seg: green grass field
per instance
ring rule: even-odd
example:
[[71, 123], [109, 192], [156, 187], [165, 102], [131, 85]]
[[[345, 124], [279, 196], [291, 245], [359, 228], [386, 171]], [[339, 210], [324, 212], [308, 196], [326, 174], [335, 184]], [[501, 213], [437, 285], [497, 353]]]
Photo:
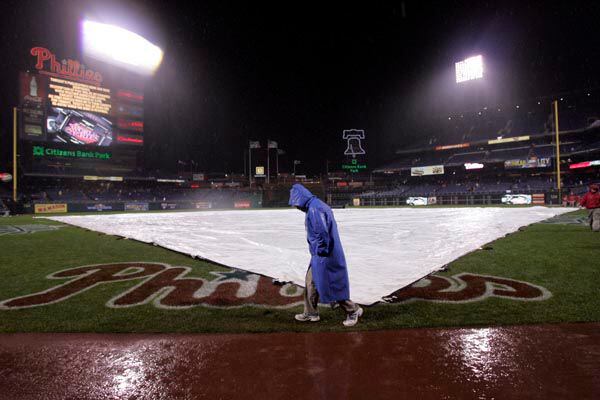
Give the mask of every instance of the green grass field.
[[[448, 270], [436, 275], [451, 276], [464, 272], [513, 279], [544, 287], [553, 295], [544, 301], [520, 301], [495, 297], [464, 303], [440, 303], [417, 301], [395, 304], [380, 304], [367, 308], [364, 316], [354, 329], [361, 330], [418, 327], [461, 326], [596, 321], [600, 321], [600, 234], [591, 232], [584, 224], [541, 224], [533, 225], [490, 244], [451, 263]], [[262, 332], [285, 331], [323, 331], [346, 330], [341, 324], [343, 316], [340, 311], [322, 307], [322, 322], [306, 325], [292, 320], [301, 307], [283, 309], [249, 306], [225, 309], [200, 306], [186, 309], [161, 309], [149, 304], [117, 309], [105, 306], [108, 300], [138, 284], [139, 279], [102, 284], [58, 303], [31, 308], [0, 311], [0, 332]], [[139, 261], [166, 263], [175, 266], [187, 266], [193, 268], [189, 276], [214, 279], [209, 271], [228, 271], [223, 267], [150, 245], [100, 234], [69, 226], [62, 226], [59, 230], [30, 233], [8, 233], [7, 226], [44, 225], [60, 225], [48, 220], [21, 216], [0, 219], [0, 247], [0, 301], [43, 291], [64, 282], [45, 278], [51, 273], [84, 265]], [[583, 217], [586, 213], [579, 211], [565, 217]]]

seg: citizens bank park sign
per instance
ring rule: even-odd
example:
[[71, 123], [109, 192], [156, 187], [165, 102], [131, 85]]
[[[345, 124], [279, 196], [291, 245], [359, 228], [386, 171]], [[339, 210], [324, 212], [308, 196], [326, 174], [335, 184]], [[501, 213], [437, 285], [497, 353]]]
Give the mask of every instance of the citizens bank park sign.
[[33, 146], [32, 150], [33, 156], [38, 157], [49, 156], [69, 158], [79, 158], [98, 159], [107, 160], [111, 158], [111, 153], [109, 152], [90, 151], [76, 150], [69, 150], [40, 146]]

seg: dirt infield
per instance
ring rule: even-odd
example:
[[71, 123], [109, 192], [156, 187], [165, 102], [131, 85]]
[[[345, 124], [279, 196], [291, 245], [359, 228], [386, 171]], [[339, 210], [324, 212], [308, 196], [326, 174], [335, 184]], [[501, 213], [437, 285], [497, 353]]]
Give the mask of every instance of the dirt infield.
[[600, 323], [589, 323], [466, 329], [410, 329], [395, 331], [336, 333], [293, 333], [238, 335], [58, 334], [7, 334], [0, 337], [0, 399], [235, 399], [295, 398], [328, 399], [370, 398], [468, 399], [565, 398], [590, 399], [600, 397]]

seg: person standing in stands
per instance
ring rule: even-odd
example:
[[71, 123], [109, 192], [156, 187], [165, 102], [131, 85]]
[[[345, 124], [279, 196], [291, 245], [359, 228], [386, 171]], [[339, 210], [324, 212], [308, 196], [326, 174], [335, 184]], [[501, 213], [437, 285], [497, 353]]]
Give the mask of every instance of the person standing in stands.
[[343, 326], [350, 327], [356, 325], [359, 317], [363, 314], [363, 309], [350, 300], [348, 272], [345, 258], [336, 223], [331, 208], [319, 199], [303, 186], [295, 183], [290, 190], [289, 206], [293, 206], [306, 213], [305, 225], [311, 260], [305, 278], [304, 305], [304, 313], [295, 315], [295, 319], [301, 322], [316, 322], [320, 320], [318, 309], [319, 301], [332, 304], [338, 304], [346, 313], [346, 318], [343, 322]]
[[569, 195], [567, 200], [568, 202], [568, 206], [571, 207], [578, 207], [579, 197], [576, 195], [571, 191]]
[[597, 184], [593, 184], [589, 186], [589, 190], [581, 200], [580, 205], [582, 207], [586, 207], [589, 211], [589, 216], [590, 226], [593, 232], [600, 232], [600, 197], [599, 188]]

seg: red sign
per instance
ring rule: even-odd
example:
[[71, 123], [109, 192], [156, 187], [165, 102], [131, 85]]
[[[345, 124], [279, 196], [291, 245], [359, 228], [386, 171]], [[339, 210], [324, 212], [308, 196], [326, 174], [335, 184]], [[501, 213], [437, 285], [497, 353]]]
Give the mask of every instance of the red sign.
[[588, 161], [589, 162], [584, 162], [573, 164], [571, 164], [569, 168], [571, 169], [575, 169], [588, 167], [590, 166], [590, 162]]
[[143, 127], [144, 129], [143, 122], [141, 121], [127, 120], [123, 119], [118, 119], [117, 124], [119, 128], [138, 132], [143, 132]]
[[532, 204], [537, 205], [545, 205], [545, 194], [541, 193], [537, 193], [539, 194], [533, 194], [532, 197]]
[[144, 98], [142, 94], [126, 90], [118, 90], [117, 93], [117, 97], [133, 101], [142, 102]]
[[593, 161], [589, 161], [572, 164], [571, 164], [569, 168], [572, 169], [584, 168], [592, 166], [596, 166], [600, 165], [600, 160], [595, 160]]
[[99, 85], [102, 83], [103, 79], [102, 75], [98, 72], [85, 68], [79, 61], [70, 59], [64, 60], [61, 62], [57, 61], [56, 56], [49, 50], [43, 47], [35, 47], [30, 50], [30, 54], [36, 58], [35, 68], [42, 73], [64, 77], [80, 81], [90, 82]]
[[251, 206], [250, 201], [244, 200], [246, 201], [237, 201], [234, 203], [234, 207], [237, 208], [250, 208]]
[[130, 143], [143, 144], [143, 140], [144, 139], [125, 136], [118, 135], [120, 136], [117, 137], [117, 141], [121, 142]]

